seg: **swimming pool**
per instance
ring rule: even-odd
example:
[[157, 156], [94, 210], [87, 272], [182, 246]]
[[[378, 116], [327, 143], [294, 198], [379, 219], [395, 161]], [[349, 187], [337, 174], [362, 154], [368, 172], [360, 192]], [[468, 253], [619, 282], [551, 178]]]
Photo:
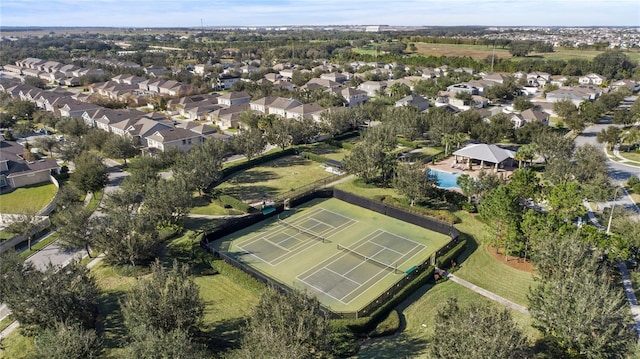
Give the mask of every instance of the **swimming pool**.
[[456, 182], [458, 177], [462, 174], [458, 173], [454, 173], [430, 169], [430, 173], [435, 174], [437, 178], [438, 187], [445, 188], [452, 188], [461, 189]]

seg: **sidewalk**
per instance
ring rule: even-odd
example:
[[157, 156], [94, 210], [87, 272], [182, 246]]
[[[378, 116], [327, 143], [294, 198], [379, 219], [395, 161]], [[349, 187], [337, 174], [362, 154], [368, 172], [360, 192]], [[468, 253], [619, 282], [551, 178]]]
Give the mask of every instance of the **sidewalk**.
[[[613, 149], [613, 155], [609, 154], [607, 150], [607, 146], [605, 144], [604, 149], [604, 151], [607, 156], [610, 160], [614, 161], [617, 163], [632, 167], [639, 168], [640, 168], [640, 162], [628, 159], [624, 157], [620, 154], [619, 148], [620, 144], [616, 144]], [[618, 160], [613, 160], [613, 158], [615, 158]]]
[[[463, 286], [489, 299], [499, 303], [511, 309], [515, 310], [524, 314], [529, 314], [528, 309], [521, 305], [515, 303], [494, 293], [490, 292], [467, 281], [453, 275], [443, 270], [445, 276], [450, 280]], [[436, 272], [440, 270], [439, 268], [436, 268]]]

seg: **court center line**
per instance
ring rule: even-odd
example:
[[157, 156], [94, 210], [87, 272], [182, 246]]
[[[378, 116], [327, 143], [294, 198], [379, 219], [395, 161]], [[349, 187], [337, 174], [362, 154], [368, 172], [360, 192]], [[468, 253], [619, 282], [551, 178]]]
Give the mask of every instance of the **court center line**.
[[[389, 276], [395, 273], [391, 272], [390, 272], [385, 269], [382, 269], [379, 271], [368, 280], [365, 282], [359, 287], [353, 290], [343, 297], [344, 298], [350, 295], [357, 290], [363, 287], [381, 273], [386, 272], [387, 273], [378, 280], [371, 284], [364, 290], [358, 295], [349, 301], [345, 303], [347, 305], [355, 300], [361, 296], [371, 288], [375, 288], [377, 284], [384, 280]], [[402, 277], [397, 280], [390, 286], [386, 289], [390, 288], [398, 283], [403, 277]]]
[[327, 292], [311, 284], [306, 282], [305, 280], [301, 280], [303, 283], [319, 292], [336, 300], [346, 305], [348, 303], [346, 303], [340, 299], [335, 297]]
[[325, 267], [323, 268], [337, 275], [354, 283], [358, 285], [358, 286], [362, 285], [362, 284], [345, 276], [346, 275], [337, 272], [327, 267]]

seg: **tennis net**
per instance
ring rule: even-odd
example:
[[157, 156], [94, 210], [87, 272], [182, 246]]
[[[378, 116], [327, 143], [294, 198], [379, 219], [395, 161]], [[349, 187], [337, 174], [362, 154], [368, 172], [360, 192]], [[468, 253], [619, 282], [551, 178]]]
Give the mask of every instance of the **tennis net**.
[[280, 223], [286, 227], [291, 228], [297, 230], [299, 233], [303, 233], [309, 236], [313, 239], [317, 240], [323, 243], [325, 242], [325, 238], [309, 231], [305, 229], [301, 228], [283, 220], [278, 217], [278, 219], [279, 223]]
[[393, 273], [401, 273], [397, 269], [397, 264], [388, 264], [364, 255], [357, 252], [350, 248], [337, 244], [337, 248], [340, 250], [346, 251], [355, 256], [366, 262], [369, 262], [380, 267], [384, 269], [388, 269], [393, 271]]

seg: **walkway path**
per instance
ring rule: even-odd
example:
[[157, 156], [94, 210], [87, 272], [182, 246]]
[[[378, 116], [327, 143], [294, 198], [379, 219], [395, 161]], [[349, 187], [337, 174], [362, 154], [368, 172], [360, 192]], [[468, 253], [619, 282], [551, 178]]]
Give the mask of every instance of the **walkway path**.
[[[621, 275], [624, 291], [633, 317], [638, 338], [640, 339], [640, 310], [633, 286], [625, 261], [622, 260], [618, 260], [618, 265]], [[592, 209], [588, 201], [584, 199], [583, 204], [587, 210], [587, 214], [591, 222], [601, 231], [606, 229], [600, 224], [592, 211]]]
[[[525, 314], [529, 314], [528, 309], [525, 307], [484, 289], [445, 271], [443, 271], [445, 276], [450, 280], [463, 286], [485, 297], [492, 300], [504, 305], [512, 309]], [[436, 272], [441, 269], [436, 268]]]

